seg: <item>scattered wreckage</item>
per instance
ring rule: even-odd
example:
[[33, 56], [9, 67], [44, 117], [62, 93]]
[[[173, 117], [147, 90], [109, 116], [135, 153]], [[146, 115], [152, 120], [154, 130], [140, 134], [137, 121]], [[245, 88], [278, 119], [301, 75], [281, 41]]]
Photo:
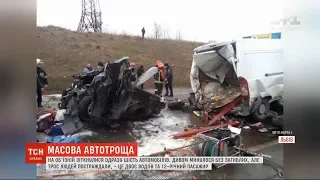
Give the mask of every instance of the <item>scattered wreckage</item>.
[[59, 105], [59, 109], [66, 109], [69, 111], [78, 111], [76, 113], [79, 117], [81, 121], [101, 122], [109, 125], [112, 121], [127, 117], [148, 117], [158, 114], [165, 108], [165, 104], [160, 96], [151, 93], [137, 87], [155, 74], [156, 72], [154, 68], [149, 69], [137, 82], [136, 84], [131, 83], [130, 79], [132, 75], [132, 70], [129, 64], [129, 57], [124, 57], [112, 63], [107, 63], [102, 71], [89, 73], [81, 73], [74, 76], [74, 82], [71, 88], [65, 89], [62, 93]]
[[276, 112], [272, 111], [271, 105], [282, 106], [283, 96], [283, 49], [281, 39], [260, 40], [252, 39], [242, 39], [244, 40], [208, 44], [194, 49], [193, 60], [190, 75], [190, 79], [193, 92], [189, 99], [191, 107], [202, 110], [207, 113], [218, 113], [224, 111], [220, 117], [216, 118], [217, 119], [228, 113], [241, 116], [250, 116], [259, 121], [263, 121], [269, 116], [274, 116], [274, 123], [282, 124], [282, 116], [278, 116]]

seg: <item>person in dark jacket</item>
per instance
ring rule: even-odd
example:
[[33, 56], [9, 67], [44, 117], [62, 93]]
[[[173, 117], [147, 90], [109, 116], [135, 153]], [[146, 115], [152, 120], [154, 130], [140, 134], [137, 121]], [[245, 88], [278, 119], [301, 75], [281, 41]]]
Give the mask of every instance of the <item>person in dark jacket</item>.
[[[44, 87], [42, 88], [46, 88], [48, 85], [47, 74], [41, 67], [41, 66], [43, 63], [43, 61], [39, 59], [37, 59], [37, 77], [40, 81], [42, 86]], [[42, 96], [43, 90], [39, 89], [41, 90], [37, 90], [37, 99], [38, 107], [44, 107], [41, 105], [42, 101]]]
[[[37, 90], [36, 91], [38, 95], [38, 91], [39, 91], [43, 92], [44, 90], [43, 86], [37, 74], [36, 78], [37, 78], [36, 82], [37, 80]], [[37, 106], [39, 106], [38, 103], [37, 101]]]
[[168, 63], [165, 63], [164, 67], [165, 69], [165, 73], [168, 81], [169, 82], [165, 84], [165, 87], [166, 91], [165, 96], [173, 97], [173, 90], [172, 85], [173, 75], [172, 70], [169, 65]]
[[37, 91], [42, 91], [43, 93], [44, 89], [43, 86], [37, 74]]
[[131, 61], [130, 66], [132, 73], [132, 75], [130, 79], [130, 80], [132, 83], [136, 82], [137, 79], [135, 67], [136, 65], [133, 61], [132, 63]]
[[141, 31], [142, 33], [142, 39], [144, 39], [145, 33], [145, 28], [143, 27]]
[[[138, 80], [144, 73], [144, 66], [142, 65], [138, 68], [137, 73]], [[139, 87], [139, 88], [143, 89], [143, 85], [142, 83]]]

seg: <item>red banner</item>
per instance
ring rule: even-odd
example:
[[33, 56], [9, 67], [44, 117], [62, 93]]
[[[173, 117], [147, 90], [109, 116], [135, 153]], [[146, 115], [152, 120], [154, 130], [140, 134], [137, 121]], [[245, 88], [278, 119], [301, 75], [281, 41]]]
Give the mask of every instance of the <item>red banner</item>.
[[27, 143], [25, 151], [26, 155], [26, 164], [42, 164], [46, 163], [46, 157], [105, 157], [135, 157], [138, 155], [137, 148], [138, 147], [136, 143], [80, 143], [76, 144], [60, 143]]

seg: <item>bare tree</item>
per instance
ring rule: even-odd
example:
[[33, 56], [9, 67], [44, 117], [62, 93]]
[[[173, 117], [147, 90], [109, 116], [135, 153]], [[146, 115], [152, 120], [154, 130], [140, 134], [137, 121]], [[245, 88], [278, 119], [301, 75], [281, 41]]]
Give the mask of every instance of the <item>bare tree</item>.
[[167, 37], [167, 32], [165, 28], [163, 28], [162, 32], [162, 36], [165, 40]]
[[157, 39], [158, 39], [162, 37], [162, 29], [161, 25], [155, 22], [154, 23], [154, 30], [153, 28], [154, 38]]
[[104, 24], [101, 29], [102, 29], [102, 33], [106, 33], [111, 34], [110, 31], [111, 33], [111, 28], [108, 26], [110, 25]]
[[124, 30], [122, 30], [121, 35], [128, 36], [129, 36], [128, 32]]
[[116, 30], [112, 30], [111, 29], [110, 34], [117, 35], [118, 33], [118, 31]]
[[178, 29], [178, 31], [176, 33], [176, 40], [182, 40], [182, 35], [180, 29]]
[[167, 39], [171, 39], [171, 34], [170, 29], [163, 29], [163, 38]]
[[102, 33], [109, 33], [109, 29], [104, 27], [102, 29]]

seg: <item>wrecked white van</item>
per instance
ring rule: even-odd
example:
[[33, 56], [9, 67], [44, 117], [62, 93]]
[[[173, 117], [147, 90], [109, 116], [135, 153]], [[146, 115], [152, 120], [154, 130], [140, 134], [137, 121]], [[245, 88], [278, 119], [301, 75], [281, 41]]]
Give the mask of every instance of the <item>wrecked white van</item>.
[[270, 103], [276, 101], [281, 100], [283, 95], [283, 67], [284, 63], [282, 41], [281, 39], [243, 39], [236, 41], [224, 42], [207, 44], [194, 49], [193, 61], [190, 76], [192, 89], [195, 95], [197, 106], [207, 111], [213, 111], [231, 102], [240, 96], [242, 100], [240, 105], [234, 108], [233, 113], [244, 116], [252, 115], [257, 120], [263, 121], [268, 115], [270, 107]]

